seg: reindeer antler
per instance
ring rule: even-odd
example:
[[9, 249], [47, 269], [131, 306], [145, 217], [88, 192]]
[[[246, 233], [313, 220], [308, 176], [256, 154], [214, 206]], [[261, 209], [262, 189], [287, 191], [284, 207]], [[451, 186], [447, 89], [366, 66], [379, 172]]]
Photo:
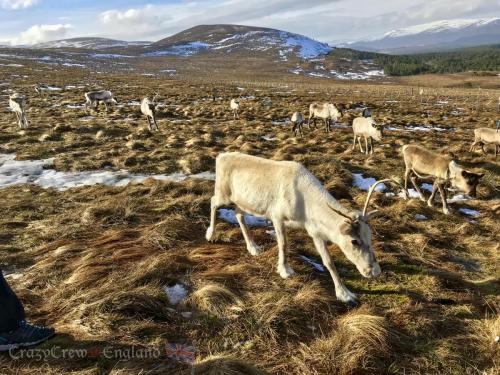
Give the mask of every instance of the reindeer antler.
[[328, 207], [334, 212], [347, 219], [352, 222], [353, 222], [353, 218], [346, 214], [333, 207], [329, 204], [328, 203]]
[[363, 218], [367, 216], [367, 211], [370, 200], [373, 193], [376, 187], [377, 186], [382, 183], [389, 182], [395, 183], [399, 186], [406, 192], [406, 190], [402, 184], [395, 178], [388, 178], [390, 179], [385, 179], [377, 181], [372, 185], [370, 186], [363, 210], [362, 214]]

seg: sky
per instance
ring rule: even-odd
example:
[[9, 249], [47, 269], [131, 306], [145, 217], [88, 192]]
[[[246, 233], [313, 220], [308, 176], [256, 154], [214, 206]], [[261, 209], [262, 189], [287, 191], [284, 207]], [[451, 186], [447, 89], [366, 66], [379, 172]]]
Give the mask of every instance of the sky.
[[0, 44], [32, 44], [51, 40], [85, 36], [98, 36], [126, 40], [138, 40], [155, 41], [200, 24], [216, 24], [221, 23], [268, 27], [299, 33], [333, 45], [345, 42], [374, 38], [392, 30], [445, 19], [470, 19], [500, 17], [500, 0], [162, 0], [139, 1], [131, 0], [0, 0]]

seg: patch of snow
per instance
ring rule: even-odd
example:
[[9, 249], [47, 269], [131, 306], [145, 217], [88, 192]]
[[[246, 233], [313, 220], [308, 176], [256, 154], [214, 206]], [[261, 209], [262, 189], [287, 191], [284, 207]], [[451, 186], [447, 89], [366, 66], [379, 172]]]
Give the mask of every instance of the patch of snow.
[[80, 109], [85, 108], [85, 105], [83, 104], [67, 104], [66, 107], [72, 109]]
[[324, 266], [321, 264], [303, 255], [298, 256], [307, 263], [312, 266], [318, 271], [320, 272], [324, 272], [326, 271]]
[[424, 215], [420, 214], [416, 214], [415, 217], [416, 220], [427, 220], [428, 218]]
[[171, 305], [176, 305], [185, 299], [187, 298], [188, 292], [184, 285], [179, 283], [176, 284], [172, 286], [170, 286], [164, 285], [163, 289]]
[[[254, 227], [265, 227], [269, 226], [269, 221], [265, 218], [258, 217], [245, 213], [244, 216], [245, 223], [249, 226]], [[231, 209], [219, 209], [219, 218], [220, 218], [232, 224], [238, 224], [235, 213], [235, 210]]]
[[448, 204], [449, 203], [453, 203], [457, 202], [466, 201], [470, 199], [463, 194], [458, 194], [452, 197], [453, 198], [447, 199]]
[[160, 175], [132, 174], [124, 170], [116, 171], [94, 171], [72, 172], [63, 172], [50, 169], [53, 165], [54, 159], [31, 160], [15, 161], [15, 154], [0, 154], [0, 188], [23, 184], [35, 184], [45, 189], [52, 188], [62, 191], [72, 188], [87, 186], [92, 186], [98, 184], [109, 186], [125, 186], [131, 183], [141, 183], [150, 178], [163, 181], [181, 182], [189, 178], [208, 180], [215, 180], [215, 174], [211, 172], [204, 172], [191, 175], [187, 175], [183, 173], [175, 173], [168, 175]]
[[272, 136], [262, 136], [261, 138], [267, 141], [273, 141], [277, 140], [277, 138]]
[[480, 214], [480, 212], [476, 210], [465, 208], [459, 208], [459, 212], [465, 215], [473, 217], [478, 217]]
[[444, 128], [435, 126], [431, 126], [427, 127], [428, 126], [414, 125], [409, 125], [404, 127], [406, 130], [415, 131], [425, 131], [425, 132], [433, 130], [440, 132], [449, 131], [454, 131], [454, 128]]
[[211, 44], [206, 43], [198, 41], [194, 41], [189, 43], [177, 45], [172, 46], [162, 51], [157, 51], [149, 52], [142, 55], [145, 56], [166, 56], [170, 55], [179, 56], [190, 56], [196, 54], [205, 49], [211, 47]]
[[[360, 173], [353, 173], [353, 179], [354, 177], [353, 186], [354, 186], [364, 191], [368, 191], [371, 186], [376, 182], [375, 178], [370, 177], [364, 178], [362, 174]], [[387, 189], [386, 185], [384, 183], [380, 183], [375, 189], [375, 191], [380, 192], [382, 192]]]

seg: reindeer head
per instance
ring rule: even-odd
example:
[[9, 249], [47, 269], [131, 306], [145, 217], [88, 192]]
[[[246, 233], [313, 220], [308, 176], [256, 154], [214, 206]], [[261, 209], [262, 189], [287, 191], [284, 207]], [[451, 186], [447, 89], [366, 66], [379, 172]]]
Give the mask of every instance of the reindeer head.
[[484, 173], [476, 173], [468, 171], [462, 168], [452, 161], [449, 165], [450, 175], [450, 182], [452, 186], [460, 190], [471, 197], [475, 198], [477, 194], [477, 186], [480, 180], [484, 175]]
[[346, 214], [330, 206], [333, 211], [346, 219], [339, 227], [339, 237], [336, 242], [346, 256], [356, 267], [362, 276], [368, 278], [378, 277], [382, 271], [376, 259], [372, 246], [371, 240], [372, 234], [369, 222], [370, 219], [377, 215], [378, 211], [376, 210], [368, 212], [368, 206], [372, 195], [376, 187], [380, 184], [386, 182], [390, 182], [395, 183], [404, 189], [399, 181], [392, 178], [375, 182], [370, 188], [368, 193], [362, 213], [357, 212]]
[[374, 120], [371, 125], [373, 130], [372, 133], [372, 138], [373, 138], [377, 141], [381, 141], [383, 137], [384, 124], [377, 124]]
[[401, 186], [399, 182], [393, 179], [384, 179], [376, 182], [370, 187], [362, 213], [357, 212], [346, 214], [330, 206], [333, 211], [346, 219], [339, 227], [339, 232], [340, 236], [337, 239], [336, 243], [345, 255], [356, 267], [362, 276], [367, 278], [371, 278], [379, 276], [381, 272], [381, 268], [376, 259], [372, 246], [371, 240], [372, 234], [369, 222], [378, 212], [376, 210], [368, 212], [368, 206], [372, 195], [376, 187], [380, 184], [386, 182], [394, 182]]

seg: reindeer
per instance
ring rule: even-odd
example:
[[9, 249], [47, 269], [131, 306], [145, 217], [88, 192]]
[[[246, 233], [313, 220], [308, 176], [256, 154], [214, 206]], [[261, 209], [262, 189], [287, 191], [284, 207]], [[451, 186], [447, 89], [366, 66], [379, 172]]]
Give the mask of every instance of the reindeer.
[[230, 103], [230, 107], [233, 112], [234, 119], [239, 119], [240, 99], [232, 99]]
[[335, 106], [334, 104], [330, 103], [315, 103], [310, 104], [309, 113], [308, 128], [310, 128], [311, 118], [316, 129], [316, 118], [320, 118], [324, 120], [325, 124], [325, 128], [327, 133], [331, 131], [330, 126], [330, 121], [337, 122], [343, 115], [342, 111]]
[[472, 197], [476, 197], [476, 191], [479, 181], [484, 175], [484, 173], [475, 173], [468, 171], [457, 163], [449, 156], [436, 154], [418, 145], [405, 145], [402, 149], [403, 156], [406, 168], [404, 185], [405, 191], [408, 186], [408, 179], [410, 178], [412, 183], [419, 195], [421, 200], [425, 202], [426, 200], [417, 183], [417, 178], [430, 178], [434, 179], [433, 189], [430, 198], [426, 201], [430, 207], [434, 206], [433, 201], [438, 189], [442, 200], [442, 209], [444, 214], [450, 214], [450, 210], [447, 203], [446, 188], [450, 186], [460, 190]]
[[100, 102], [103, 102], [107, 112], [108, 108], [108, 104], [116, 105], [118, 103], [116, 99], [110, 91], [104, 90], [99, 90], [97, 91], [92, 91], [85, 94], [86, 101], [85, 108], [93, 108], [95, 102], [95, 108], [97, 112], [97, 110]]
[[156, 115], [156, 98], [157, 98], [159, 94], [157, 92], [155, 96], [154, 96], [152, 101], [150, 101], [148, 97], [143, 98], [141, 102], [141, 111], [146, 117], [148, 121], [148, 124], [149, 130], [159, 130], [156, 120], [155, 113]]
[[473, 143], [470, 148], [469, 152], [473, 151], [478, 144], [481, 148], [484, 154], [486, 153], [484, 146], [486, 144], [493, 144], [495, 147], [495, 159], [498, 154], [498, 150], [500, 147], [500, 133], [497, 128], [497, 130], [489, 128], [478, 128], [474, 130], [475, 139]]
[[[358, 141], [360, 150], [363, 154], [365, 152], [362, 147], [361, 142], [361, 137], [364, 137], [365, 142], [366, 154], [373, 154], [373, 138], [377, 141], [381, 141], [383, 136], [383, 125], [377, 125], [374, 120], [370, 117], [356, 117], [353, 122], [353, 128], [354, 136], [352, 149], [355, 150], [356, 145], [356, 141]], [[368, 139], [370, 146], [370, 150], [369, 152]]]
[[39, 94], [39, 96], [43, 96], [43, 94], [50, 91], [50, 86], [46, 85], [47, 84], [43, 84], [37, 83], [39, 84], [34, 85], [34, 88], [35, 92]]
[[28, 122], [26, 114], [26, 97], [18, 93], [14, 93], [9, 96], [9, 107], [16, 115], [18, 123], [21, 129], [25, 129], [28, 128]]
[[366, 278], [376, 277], [381, 273], [381, 269], [375, 257], [371, 242], [371, 230], [368, 223], [377, 211], [368, 212], [368, 205], [375, 186], [388, 180], [379, 181], [372, 186], [369, 192], [362, 212], [353, 211], [342, 206], [301, 163], [290, 161], [277, 161], [265, 159], [236, 152], [218, 154], [216, 161], [215, 194], [211, 199], [210, 225], [206, 232], [206, 241], [212, 241], [215, 234], [215, 224], [217, 209], [222, 206], [234, 204], [236, 208], [236, 218], [240, 226], [249, 254], [258, 255], [262, 250], [253, 240], [244, 219], [243, 211], [268, 219], [273, 223], [276, 234], [279, 252], [277, 271], [282, 278], [288, 278], [294, 274], [288, 262], [285, 227], [304, 228], [313, 240], [314, 244], [333, 280], [337, 298], [350, 305], [357, 304], [357, 297], [345, 287], [339, 276], [327, 248], [328, 241], [337, 244], [348, 259], [355, 264], [359, 272]]
[[302, 114], [299, 112], [294, 112], [291, 118], [292, 128], [292, 133], [294, 134], [295, 138], [300, 131], [300, 136], [304, 136], [303, 135], [302, 125], [304, 120]]

